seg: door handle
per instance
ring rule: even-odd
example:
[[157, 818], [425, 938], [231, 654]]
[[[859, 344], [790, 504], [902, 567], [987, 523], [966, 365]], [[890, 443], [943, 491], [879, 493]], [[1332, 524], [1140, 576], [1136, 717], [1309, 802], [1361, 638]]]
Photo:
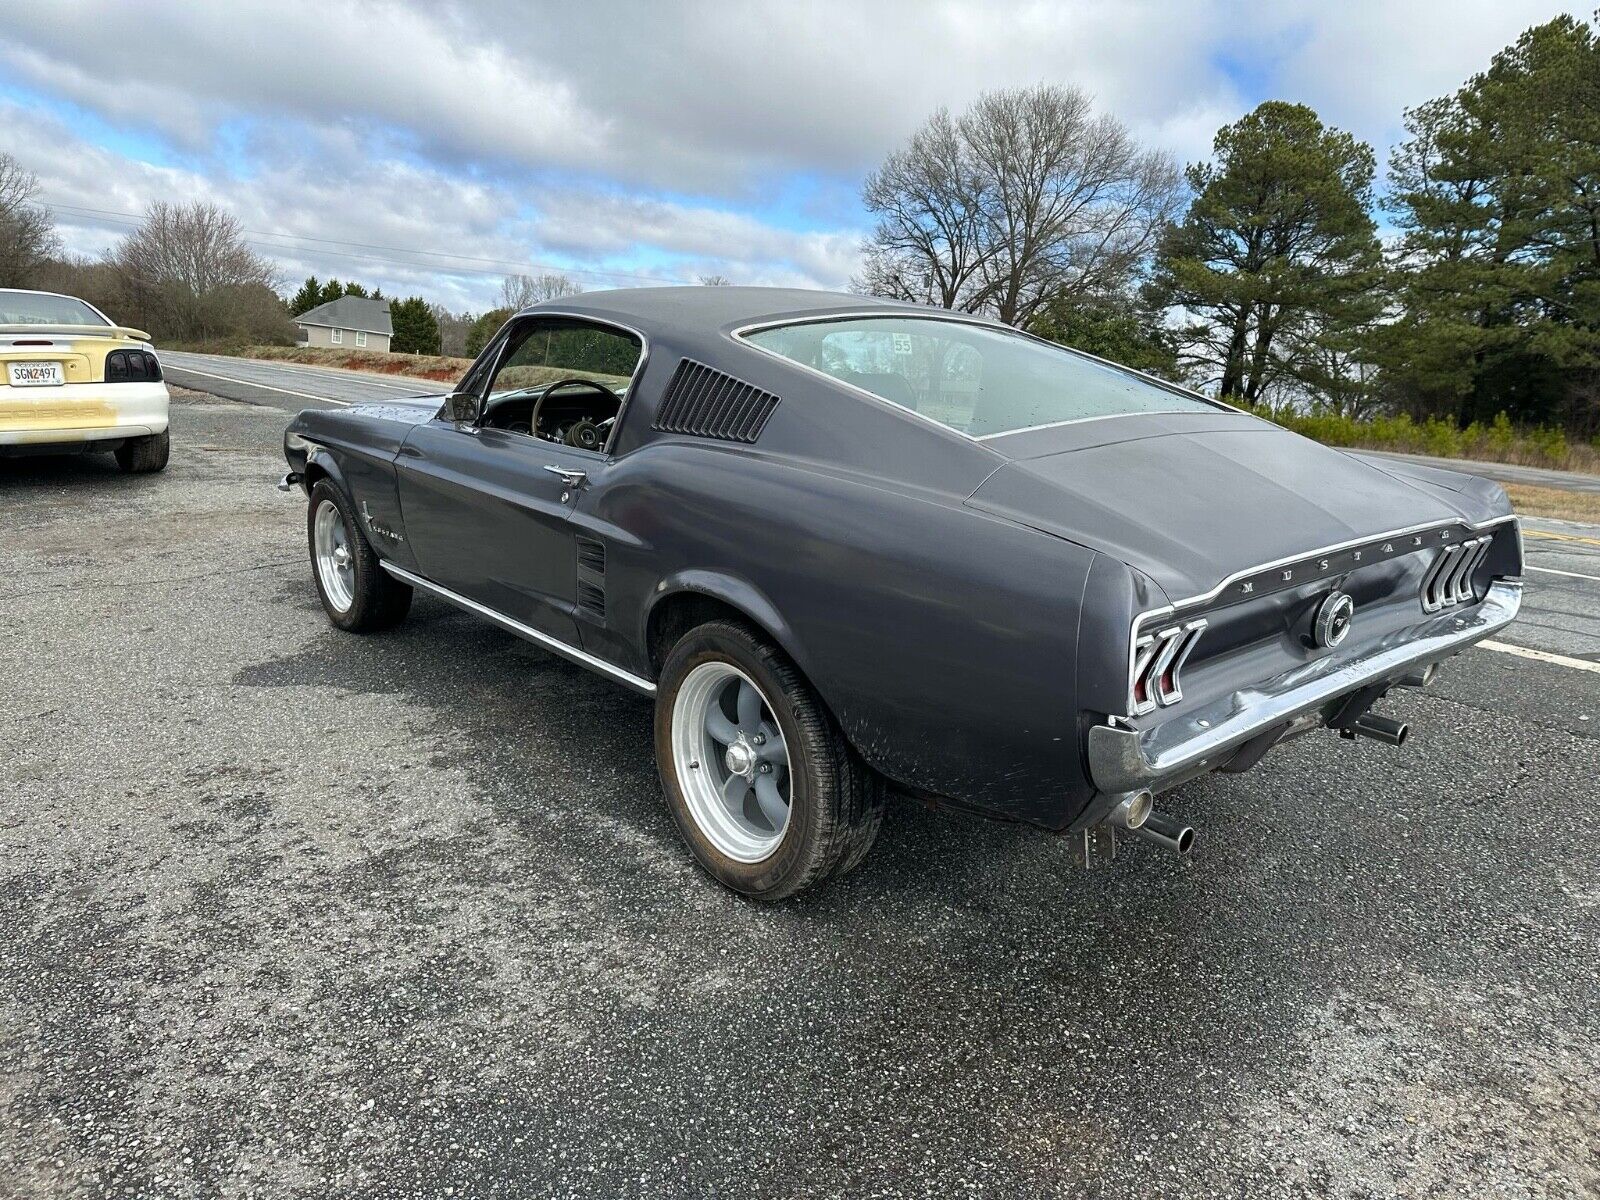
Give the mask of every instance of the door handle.
[[565, 468], [555, 465], [546, 465], [543, 469], [560, 477], [565, 485], [575, 489], [586, 481], [587, 475], [585, 471]]

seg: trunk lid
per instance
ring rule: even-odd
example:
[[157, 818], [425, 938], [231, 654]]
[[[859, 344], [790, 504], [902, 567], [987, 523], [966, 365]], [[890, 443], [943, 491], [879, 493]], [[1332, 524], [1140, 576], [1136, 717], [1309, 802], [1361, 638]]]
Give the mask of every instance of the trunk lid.
[[1362, 460], [1245, 414], [1223, 413], [1118, 418], [1011, 435], [987, 443], [1013, 459], [993, 472], [967, 500], [969, 505], [1106, 553], [1151, 576], [1174, 604], [1207, 593], [1233, 574], [1335, 545], [1418, 525], [1462, 519], [1463, 510]]

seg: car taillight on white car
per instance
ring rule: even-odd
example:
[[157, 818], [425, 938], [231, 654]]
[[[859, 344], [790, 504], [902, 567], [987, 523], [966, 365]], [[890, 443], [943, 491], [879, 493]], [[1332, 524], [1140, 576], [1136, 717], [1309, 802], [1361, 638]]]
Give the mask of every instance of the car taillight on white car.
[[112, 351], [106, 356], [105, 371], [106, 383], [131, 382], [160, 382], [162, 378], [160, 365], [155, 355], [149, 351], [136, 349], [121, 349]]

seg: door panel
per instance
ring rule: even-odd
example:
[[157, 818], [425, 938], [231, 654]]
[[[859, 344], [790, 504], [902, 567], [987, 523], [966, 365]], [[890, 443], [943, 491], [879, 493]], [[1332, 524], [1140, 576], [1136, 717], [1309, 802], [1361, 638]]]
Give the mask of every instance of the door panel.
[[421, 573], [435, 582], [565, 642], [577, 645], [575, 546], [570, 514], [579, 491], [545, 468], [551, 466], [591, 473], [603, 462], [599, 456], [503, 430], [467, 426], [437, 420], [416, 428], [399, 454], [397, 470], [406, 529]]

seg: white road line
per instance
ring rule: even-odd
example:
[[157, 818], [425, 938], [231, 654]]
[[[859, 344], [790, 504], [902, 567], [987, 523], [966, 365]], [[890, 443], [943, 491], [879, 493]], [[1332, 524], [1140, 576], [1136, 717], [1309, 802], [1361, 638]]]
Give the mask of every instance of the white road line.
[[207, 378], [219, 380], [308, 399], [348, 406], [359, 402], [353, 401], [341, 400], [330, 397], [295, 391], [244, 379], [219, 375], [173, 363], [170, 369], [181, 372], [186, 372]]
[[1600, 663], [1490, 640], [1485, 640], [1476, 644], [1482, 648], [1579, 670], [1600, 674]]
[[1551, 574], [1568, 577], [1600, 582], [1600, 576], [1591, 575], [1550, 568], [1539, 567], [1528, 565], [1525, 570]]

